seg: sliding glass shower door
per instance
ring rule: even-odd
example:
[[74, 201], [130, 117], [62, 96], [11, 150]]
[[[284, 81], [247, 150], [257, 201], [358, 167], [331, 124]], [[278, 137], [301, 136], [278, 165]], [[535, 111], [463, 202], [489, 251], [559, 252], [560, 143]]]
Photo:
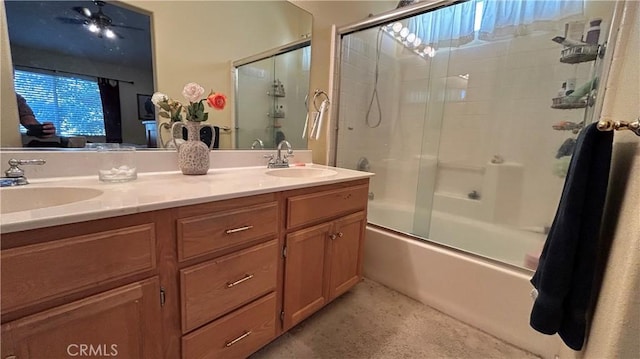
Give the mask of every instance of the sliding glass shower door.
[[350, 31], [341, 36], [341, 58], [339, 72], [339, 106], [336, 166], [375, 172], [370, 185], [369, 218], [370, 223], [518, 266], [533, 268], [556, 210], [575, 140], [581, 129], [593, 120], [598, 79], [602, 68], [602, 57], [615, 3], [598, 1], [557, 1], [540, 8], [541, 2], [472, 0], [449, 7], [419, 14], [406, 19], [386, 20], [382, 25]]

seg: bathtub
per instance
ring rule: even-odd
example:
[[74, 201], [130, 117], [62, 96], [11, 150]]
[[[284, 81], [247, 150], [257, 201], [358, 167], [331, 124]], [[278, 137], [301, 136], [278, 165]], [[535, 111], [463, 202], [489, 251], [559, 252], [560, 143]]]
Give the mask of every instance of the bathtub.
[[[364, 265], [364, 276], [391, 288], [514, 345], [546, 358], [554, 358], [560, 350], [561, 342], [558, 337], [540, 334], [529, 327], [529, 316], [532, 304], [530, 279], [532, 271], [492, 260], [376, 226], [370, 223], [366, 230]], [[484, 223], [480, 224], [444, 213], [434, 212], [431, 225], [434, 236], [451, 236], [449, 245], [468, 245], [467, 241], [481, 249], [491, 247], [483, 243], [488, 240], [501, 241], [513, 241], [513, 234], [522, 235], [524, 241], [539, 241], [539, 234], [526, 235], [526, 231], [503, 228]], [[369, 211], [371, 220], [383, 215], [392, 216], [402, 225], [409, 226], [407, 216], [413, 221], [411, 213], [396, 212], [403, 206], [395, 205], [375, 204], [371, 201]], [[522, 250], [516, 251], [508, 246], [505, 252], [521, 261]], [[397, 227], [402, 231], [409, 232], [406, 227]]]
[[517, 266], [524, 266], [526, 254], [539, 252], [542, 248], [546, 235], [542, 233], [542, 228], [538, 233], [532, 229], [522, 229], [489, 223], [435, 210], [420, 217], [430, 217], [419, 221], [428, 222], [414, 226], [414, 218], [413, 207], [405, 204], [396, 204], [373, 200], [369, 202], [368, 211], [368, 218], [370, 223], [394, 229], [399, 232], [416, 234], [420, 237], [427, 238], [439, 243]]

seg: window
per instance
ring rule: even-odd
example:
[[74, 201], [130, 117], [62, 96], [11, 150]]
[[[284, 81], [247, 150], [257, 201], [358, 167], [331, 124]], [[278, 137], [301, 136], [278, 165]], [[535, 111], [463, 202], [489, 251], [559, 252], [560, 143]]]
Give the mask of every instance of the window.
[[[36, 118], [39, 122], [52, 122], [56, 127], [58, 135], [65, 136], [81, 135], [88, 136], [105, 136], [103, 110], [97, 81], [84, 79], [56, 74], [49, 74], [20, 70], [15, 70], [15, 91], [24, 97], [34, 113]], [[20, 131], [25, 134], [26, 129], [21, 126]]]

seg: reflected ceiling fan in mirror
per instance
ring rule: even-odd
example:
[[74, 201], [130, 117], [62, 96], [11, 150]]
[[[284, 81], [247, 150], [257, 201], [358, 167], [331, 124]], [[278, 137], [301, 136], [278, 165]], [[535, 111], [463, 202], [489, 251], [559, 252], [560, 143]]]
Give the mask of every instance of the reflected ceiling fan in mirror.
[[125, 38], [111, 28], [119, 28], [137, 30], [145, 30], [141, 28], [114, 23], [111, 18], [103, 12], [103, 8], [107, 3], [104, 1], [94, 0], [94, 4], [98, 6], [97, 11], [92, 11], [88, 8], [78, 6], [71, 8], [83, 18], [57, 17], [56, 19], [66, 24], [83, 25], [86, 29], [95, 34], [100, 38], [105, 37], [111, 39], [119, 38], [120, 40]]

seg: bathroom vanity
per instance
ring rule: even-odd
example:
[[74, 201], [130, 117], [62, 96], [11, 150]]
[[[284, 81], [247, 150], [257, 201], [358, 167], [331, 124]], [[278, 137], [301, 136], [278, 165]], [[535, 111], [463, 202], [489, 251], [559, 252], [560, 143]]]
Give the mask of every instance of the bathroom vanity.
[[2, 214], [1, 259], [2, 281], [1, 316], [2, 358], [59, 357], [86, 355], [134, 358], [218, 358], [247, 357], [355, 285], [362, 277], [362, 260], [369, 173], [312, 165], [319, 172], [270, 174], [263, 168], [212, 171], [206, 176], [183, 176], [179, 174], [142, 175], [137, 181], [119, 184], [100, 184], [89, 178], [51, 182], [43, 181], [27, 186], [90, 187], [104, 191], [99, 197], [61, 206]]

